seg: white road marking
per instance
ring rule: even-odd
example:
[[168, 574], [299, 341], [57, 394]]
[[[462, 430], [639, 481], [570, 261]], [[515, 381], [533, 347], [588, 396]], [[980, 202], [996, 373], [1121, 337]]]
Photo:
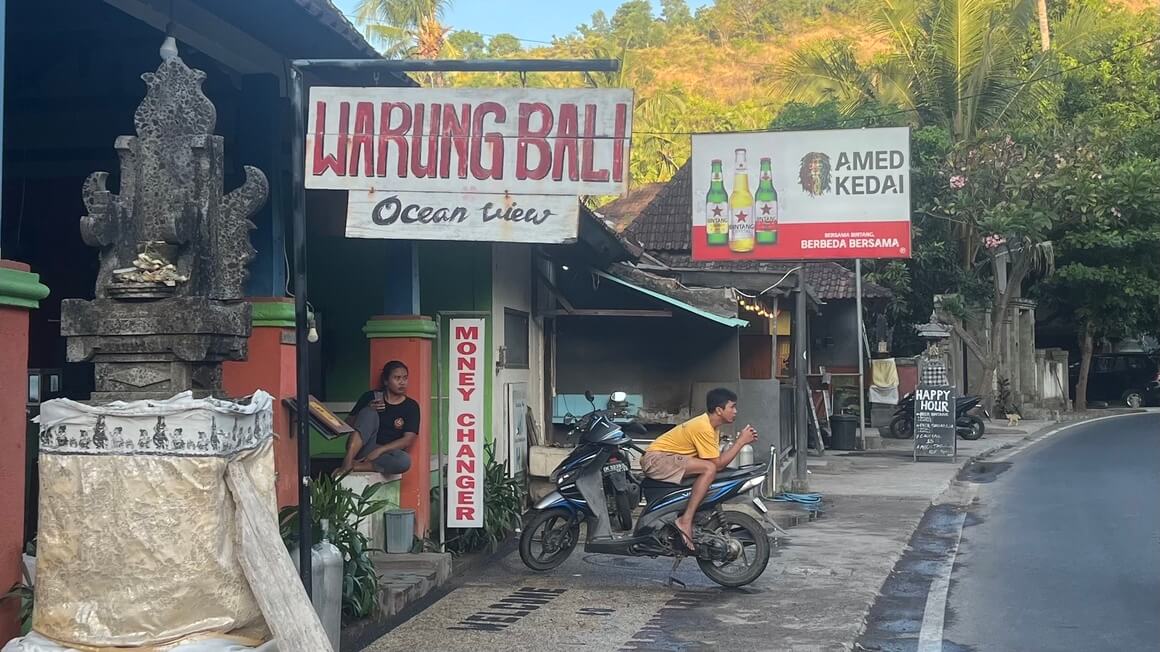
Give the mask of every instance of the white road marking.
[[917, 652], [941, 652], [944, 634], [944, 620], [950, 581], [961, 537], [966, 515], [965, 509], [973, 500], [976, 490], [975, 486], [971, 484], [964, 498], [962, 510], [956, 516], [954, 523], [955, 531], [954, 542], [941, 564], [928, 592], [918, 641]]

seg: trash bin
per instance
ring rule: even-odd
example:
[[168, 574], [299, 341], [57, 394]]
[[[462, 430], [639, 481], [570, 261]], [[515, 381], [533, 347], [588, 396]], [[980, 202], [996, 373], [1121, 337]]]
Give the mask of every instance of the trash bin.
[[415, 509], [398, 509], [385, 512], [385, 524], [386, 552], [396, 554], [409, 553], [414, 543]]
[[857, 449], [857, 437], [858, 417], [853, 415], [844, 415], [838, 414], [830, 416], [830, 422], [832, 434], [832, 441], [831, 448], [838, 450], [845, 450], [849, 451]]

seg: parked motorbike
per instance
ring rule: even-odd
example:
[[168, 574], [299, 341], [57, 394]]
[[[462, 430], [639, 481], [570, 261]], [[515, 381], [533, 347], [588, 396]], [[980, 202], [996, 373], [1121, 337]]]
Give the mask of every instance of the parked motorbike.
[[[626, 450], [643, 451], [633, 443], [624, 428], [644, 434], [644, 428], [633, 421], [623, 428], [611, 419], [607, 410], [595, 410], [576, 422], [581, 444], [551, 474], [557, 489], [540, 501], [528, 515], [520, 539], [520, 558], [531, 570], [548, 571], [565, 562], [579, 541], [580, 523], [586, 523], [587, 535], [584, 547], [585, 552], [626, 556], [675, 557], [674, 569], [687, 556], [695, 556], [702, 571], [712, 580], [728, 588], [749, 585], [763, 573], [769, 561], [770, 543], [762, 524], [747, 514], [723, 508], [726, 502], [746, 492], [761, 488], [769, 469], [767, 465], [755, 465], [719, 472], [695, 516], [693, 539], [696, 552], [689, 551], [675, 525], [676, 518], [685, 510], [694, 478], [678, 484], [658, 482], [647, 478], [640, 482], [647, 504], [630, 534], [613, 535], [605, 482], [607, 465], [627, 461]], [[758, 496], [751, 499], [759, 512], [766, 513], [766, 507]], [[612, 399], [623, 401], [623, 393], [617, 392]]]
[[[981, 397], [969, 395], [956, 398], [956, 434], [966, 440], [978, 440], [985, 434], [985, 424], [983, 419], [976, 413], [980, 412], [990, 420], [989, 412], [981, 405]], [[914, 433], [914, 395], [911, 393], [904, 396], [899, 402], [889, 427], [892, 436], [903, 439], [912, 438]]]
[[[603, 483], [606, 501], [613, 528], [620, 531], [632, 530], [633, 510], [640, 502], [641, 496], [640, 482], [632, 472], [627, 446], [610, 455], [603, 468]], [[582, 443], [587, 434], [594, 429], [603, 427], [603, 422], [597, 417], [603, 415], [611, 423], [613, 419], [628, 416], [627, 395], [623, 392], [614, 392], [609, 398], [606, 409], [597, 408], [593, 394], [588, 390], [584, 395], [592, 406], [592, 412], [579, 418], [569, 414], [564, 417], [565, 425], [570, 426], [569, 439], [580, 438]], [[588, 445], [578, 445], [562, 464], [561, 468], [584, 463], [591, 450]], [[631, 428], [644, 431], [643, 427], [633, 421]], [[554, 475], [550, 480], [555, 481]]]

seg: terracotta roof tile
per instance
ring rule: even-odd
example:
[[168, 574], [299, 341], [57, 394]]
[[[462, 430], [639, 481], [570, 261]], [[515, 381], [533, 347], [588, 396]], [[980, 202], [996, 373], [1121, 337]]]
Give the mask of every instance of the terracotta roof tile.
[[603, 216], [612, 223], [617, 232], [624, 232], [664, 187], [664, 183], [657, 182], [633, 187], [624, 195], [596, 209], [597, 213]]

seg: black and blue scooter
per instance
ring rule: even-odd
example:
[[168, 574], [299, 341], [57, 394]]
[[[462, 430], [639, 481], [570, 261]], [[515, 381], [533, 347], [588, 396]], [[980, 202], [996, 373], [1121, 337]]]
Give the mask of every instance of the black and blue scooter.
[[[695, 557], [702, 571], [713, 581], [727, 587], [741, 587], [754, 581], [764, 572], [770, 557], [770, 542], [765, 530], [757, 520], [743, 512], [725, 509], [725, 503], [747, 492], [760, 513], [767, 511], [758, 494], [770, 468], [766, 464], [719, 471], [694, 519], [693, 540], [696, 552], [688, 551], [674, 522], [685, 509], [690, 496], [693, 479], [674, 485], [645, 478], [640, 485], [647, 503], [631, 534], [613, 534], [606, 498], [605, 483], [606, 466], [618, 467], [628, 459], [627, 449], [643, 452], [605, 410], [596, 409], [571, 424], [580, 436], [579, 445], [551, 474], [557, 489], [540, 501], [526, 518], [520, 541], [520, 555], [526, 566], [537, 571], [551, 571], [567, 559], [579, 541], [581, 522], [587, 525], [585, 552], [625, 556], [674, 557], [674, 569], [687, 556]], [[642, 433], [646, 430], [633, 421], [624, 427]], [[612, 403], [624, 402], [623, 392], [613, 394]]]

